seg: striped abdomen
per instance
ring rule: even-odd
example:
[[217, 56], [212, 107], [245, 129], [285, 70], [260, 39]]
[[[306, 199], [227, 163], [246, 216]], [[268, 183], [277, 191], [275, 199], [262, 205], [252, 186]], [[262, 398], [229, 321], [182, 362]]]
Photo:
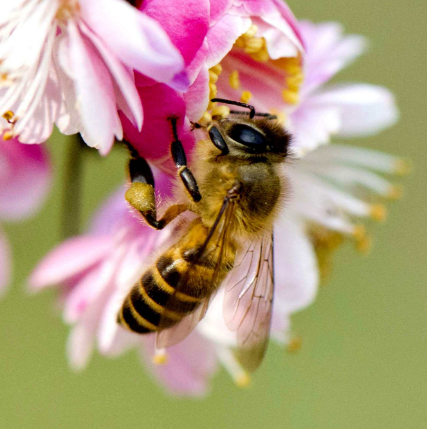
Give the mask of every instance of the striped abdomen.
[[[179, 322], [182, 318], [195, 310], [201, 302], [217, 288], [224, 279], [227, 273], [232, 267], [235, 255], [235, 249], [229, 245], [227, 249], [221, 249], [216, 246], [217, 240], [213, 239], [201, 257], [196, 255], [205, 242], [209, 230], [197, 219], [193, 223], [185, 235], [181, 240], [161, 255], [154, 264], [143, 275], [138, 283], [134, 285], [124, 302], [119, 315], [119, 322], [129, 330], [143, 334], [157, 331], [161, 322], [163, 328], [171, 326]], [[221, 251], [223, 256], [219, 265], [218, 262]]]

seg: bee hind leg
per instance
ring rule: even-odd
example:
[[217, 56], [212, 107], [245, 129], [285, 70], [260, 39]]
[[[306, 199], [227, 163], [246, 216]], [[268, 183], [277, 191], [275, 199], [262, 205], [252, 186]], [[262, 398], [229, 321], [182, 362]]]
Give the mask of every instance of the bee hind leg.
[[172, 157], [175, 164], [178, 169], [178, 173], [187, 191], [195, 203], [201, 201], [201, 195], [198, 188], [197, 182], [193, 175], [191, 171], [187, 166], [187, 163], [185, 151], [181, 141], [179, 139], [177, 129], [177, 117], [169, 117], [172, 126], [173, 140], [170, 148]]
[[178, 204], [170, 206], [160, 220], [157, 220], [156, 202], [154, 190], [155, 184], [153, 175], [150, 167], [146, 160], [138, 154], [138, 152], [127, 142], [125, 142], [130, 151], [131, 157], [128, 165], [131, 184], [125, 195], [126, 200], [136, 209], [139, 211], [149, 225], [156, 229], [162, 229], [170, 222], [183, 212], [187, 210], [187, 205], [183, 204]]

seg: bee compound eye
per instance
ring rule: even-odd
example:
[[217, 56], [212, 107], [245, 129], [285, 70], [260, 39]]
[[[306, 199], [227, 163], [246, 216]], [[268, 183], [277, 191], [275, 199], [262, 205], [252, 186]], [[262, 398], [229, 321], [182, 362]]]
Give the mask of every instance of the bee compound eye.
[[258, 131], [251, 127], [247, 125], [241, 124], [235, 124], [232, 128], [228, 135], [230, 138], [239, 143], [254, 149], [258, 150], [266, 147], [266, 137]]

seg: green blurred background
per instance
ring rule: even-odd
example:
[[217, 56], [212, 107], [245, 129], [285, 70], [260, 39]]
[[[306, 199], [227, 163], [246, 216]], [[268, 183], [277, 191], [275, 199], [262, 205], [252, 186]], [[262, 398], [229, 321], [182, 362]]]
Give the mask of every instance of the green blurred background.
[[[166, 395], [144, 370], [135, 352], [116, 360], [95, 356], [84, 373], [75, 374], [68, 368], [64, 350], [68, 329], [54, 310], [55, 293], [50, 291], [34, 296], [27, 296], [25, 280], [32, 268], [60, 238], [61, 179], [67, 143], [57, 136], [49, 143], [55, 168], [55, 182], [53, 192], [41, 213], [31, 221], [5, 226], [15, 254], [15, 283], [0, 305], [0, 428], [120, 428], [124, 427], [163, 428], [226, 428], [357, 429], [421, 429], [427, 427], [427, 326], [426, 207], [425, 142], [427, 95], [426, 86], [427, 4], [420, 0], [376, 2], [369, 0], [333, 0], [295, 1], [289, 3], [297, 17], [315, 21], [334, 20], [342, 22], [348, 32], [367, 35], [371, 42], [370, 52], [338, 76], [340, 80], [364, 81], [387, 86], [396, 94], [402, 115], [399, 125], [376, 137], [352, 142], [411, 158], [415, 165], [414, 173], [404, 180], [406, 191], [402, 200], [389, 206], [389, 218], [385, 225], [375, 225], [374, 248], [369, 257], [358, 255], [349, 244], [337, 253], [333, 278], [321, 289], [315, 305], [293, 317], [294, 329], [303, 339], [303, 348], [298, 354], [289, 354], [275, 346], [270, 347], [266, 360], [248, 390], [239, 390], [223, 370], [214, 378], [210, 396], [200, 400], [172, 398]], [[90, 155], [84, 170], [83, 217], [87, 220], [95, 207], [123, 178], [124, 154], [118, 151], [105, 159]]]

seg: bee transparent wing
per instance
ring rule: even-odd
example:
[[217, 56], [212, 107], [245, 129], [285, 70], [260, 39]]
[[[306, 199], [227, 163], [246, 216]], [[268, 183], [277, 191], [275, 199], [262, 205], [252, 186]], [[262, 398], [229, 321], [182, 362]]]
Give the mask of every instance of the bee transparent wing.
[[[227, 253], [230, 230], [229, 226], [233, 215], [234, 207], [233, 200], [225, 199], [220, 211], [213, 226], [209, 232], [201, 251], [192, 262], [164, 307], [166, 312], [176, 307], [177, 299], [177, 295], [184, 289], [189, 278], [195, 275], [199, 275], [197, 264], [206, 254], [211, 248], [215, 249], [215, 267], [209, 280], [209, 284], [215, 285], [218, 281], [219, 269], [224, 259], [227, 259]], [[160, 321], [159, 330], [156, 339], [156, 347], [159, 349], [169, 347], [178, 343], [189, 335], [203, 318], [216, 291], [216, 287], [212, 287], [211, 292], [201, 300], [197, 308], [172, 327], [167, 326], [167, 319]]]
[[226, 281], [224, 301], [224, 315], [225, 321], [230, 330], [237, 331], [237, 347], [235, 353], [237, 358], [245, 369], [252, 372], [258, 368], [265, 354], [269, 338], [274, 290], [273, 237], [271, 233], [260, 240], [250, 243], [249, 247], [237, 256], [235, 266]]

